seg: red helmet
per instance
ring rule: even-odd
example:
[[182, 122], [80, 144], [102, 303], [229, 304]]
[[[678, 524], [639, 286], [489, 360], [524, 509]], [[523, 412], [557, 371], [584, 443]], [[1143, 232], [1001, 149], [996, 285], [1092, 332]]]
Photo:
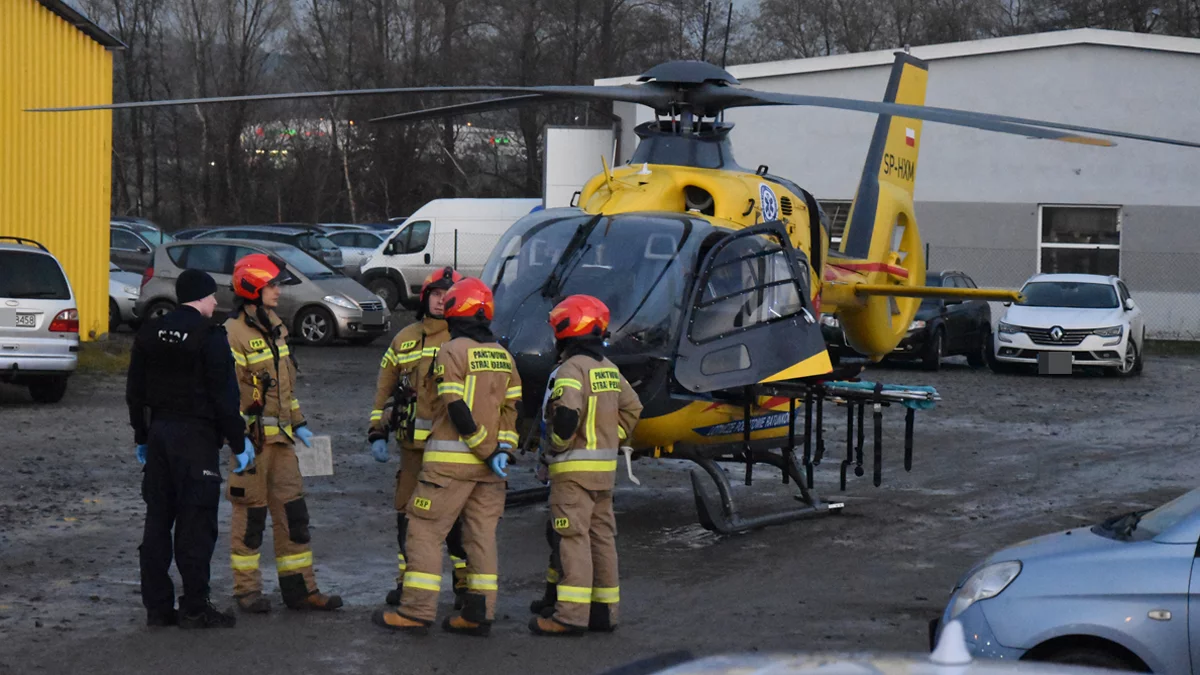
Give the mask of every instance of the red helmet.
[[456, 283], [466, 278], [450, 266], [447, 266], [439, 270], [436, 270], [427, 276], [421, 288], [420, 295], [422, 302], [425, 300], [427, 292], [437, 289], [447, 290]]
[[484, 318], [488, 321], [492, 321], [494, 314], [494, 303], [492, 291], [481, 280], [471, 277], [467, 277], [453, 284], [447, 292], [444, 299], [444, 318]]
[[549, 322], [554, 331], [556, 339], [561, 339], [585, 336], [604, 336], [607, 330], [610, 318], [610, 311], [604, 303], [593, 296], [577, 294], [567, 297], [549, 312]]
[[232, 279], [232, 286], [236, 295], [249, 300], [256, 300], [260, 298], [261, 290], [271, 283], [280, 279], [286, 270], [284, 262], [279, 258], [258, 253], [245, 256], [236, 262]]

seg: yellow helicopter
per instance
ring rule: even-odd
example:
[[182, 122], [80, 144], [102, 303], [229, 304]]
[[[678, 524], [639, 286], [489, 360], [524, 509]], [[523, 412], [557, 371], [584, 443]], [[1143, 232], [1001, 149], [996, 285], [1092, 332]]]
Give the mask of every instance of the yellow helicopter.
[[[603, 169], [583, 186], [571, 207], [538, 210], [517, 220], [495, 247], [481, 277], [495, 293], [494, 331], [514, 355], [525, 386], [522, 448], [528, 450], [538, 442], [541, 401], [557, 355], [546, 315], [565, 296], [582, 292], [602, 299], [612, 311], [608, 352], [639, 393], [645, 410], [628, 447], [627, 461], [648, 455], [694, 461], [717, 485], [719, 504], [704, 494], [698, 472], [691, 476], [702, 525], [726, 534], [840, 510], [843, 504], [822, 502], [813, 489], [813, 469], [824, 453], [822, 401], [847, 405], [847, 457], [840, 463], [843, 490], [849, 466], [862, 476], [864, 407], [872, 404], [875, 424], [875, 485], [880, 485], [880, 408], [905, 403], [905, 469], [911, 469], [913, 407], [905, 399], [930, 399], [929, 395], [857, 389], [837, 378], [858, 375], [852, 369], [834, 370], [820, 330], [820, 314], [834, 314], [842, 324], [848, 346], [877, 363], [902, 341], [923, 297], [1021, 300], [1010, 290], [925, 287], [925, 256], [912, 200], [924, 120], [1042, 139], [1099, 146], [1114, 145], [1096, 134], [1200, 148], [1197, 143], [1049, 122], [923, 106], [929, 70], [925, 62], [897, 51], [883, 102], [756, 91], [742, 87], [726, 70], [702, 61], [671, 61], [648, 70], [633, 86], [480, 86], [398, 88], [289, 93], [37, 109], [49, 112], [385, 94], [434, 93], [505, 94], [498, 98], [378, 117], [371, 122], [410, 122], [569, 99], [634, 102], [654, 108], [657, 118], [634, 129], [641, 141], [626, 166]], [[759, 105], [805, 105], [874, 113], [879, 116], [840, 247], [830, 250], [828, 223], [813, 196], [791, 180], [739, 166], [733, 157], [724, 110]], [[749, 485], [755, 464], [772, 465], [798, 486], [800, 506], [757, 517], [739, 516], [727, 475], [716, 462], [744, 462]], [[542, 489], [510, 493], [510, 503], [546, 495]], [[853, 446], [854, 405], [858, 405], [858, 444]], [[797, 419], [797, 400], [804, 401], [803, 430]], [[803, 460], [796, 456], [796, 436], [803, 436]]]

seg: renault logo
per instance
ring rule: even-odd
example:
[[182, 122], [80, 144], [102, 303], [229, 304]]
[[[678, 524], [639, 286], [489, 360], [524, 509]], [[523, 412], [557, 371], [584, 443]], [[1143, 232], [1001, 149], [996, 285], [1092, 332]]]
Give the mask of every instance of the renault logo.
[[1061, 327], [1056, 326], [1051, 329], [1050, 334], [1051, 338], [1056, 341], [1060, 341], [1063, 337], [1064, 333]]

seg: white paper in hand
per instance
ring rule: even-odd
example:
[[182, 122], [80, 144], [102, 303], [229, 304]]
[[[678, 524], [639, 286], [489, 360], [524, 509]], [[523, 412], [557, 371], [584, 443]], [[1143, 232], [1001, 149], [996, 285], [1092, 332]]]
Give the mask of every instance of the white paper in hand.
[[301, 442], [295, 443], [295, 449], [299, 462], [301, 477], [322, 476], [328, 476], [333, 475], [331, 436], [327, 435], [316, 435], [311, 438], [312, 447], [307, 447]]

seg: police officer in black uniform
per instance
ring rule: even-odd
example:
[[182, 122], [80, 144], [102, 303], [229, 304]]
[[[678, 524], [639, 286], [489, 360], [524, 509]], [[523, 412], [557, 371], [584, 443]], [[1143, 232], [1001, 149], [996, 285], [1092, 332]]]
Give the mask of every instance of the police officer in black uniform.
[[[223, 327], [210, 322], [216, 303], [216, 283], [206, 272], [186, 269], [175, 283], [179, 308], [155, 320], [146, 321], [135, 339], [128, 373], [126, 397], [140, 464], [144, 464], [142, 490], [147, 507], [140, 557], [142, 596], [147, 613], [147, 625], [187, 628], [234, 627], [236, 619], [231, 613], [218, 611], [209, 600], [210, 563], [218, 534], [218, 508], [221, 496], [220, 449], [224, 441], [237, 454], [239, 472], [252, 468], [255, 451], [245, 435], [245, 424], [239, 410], [239, 394], [232, 355]], [[177, 611], [169, 569], [173, 556], [185, 588]]]

